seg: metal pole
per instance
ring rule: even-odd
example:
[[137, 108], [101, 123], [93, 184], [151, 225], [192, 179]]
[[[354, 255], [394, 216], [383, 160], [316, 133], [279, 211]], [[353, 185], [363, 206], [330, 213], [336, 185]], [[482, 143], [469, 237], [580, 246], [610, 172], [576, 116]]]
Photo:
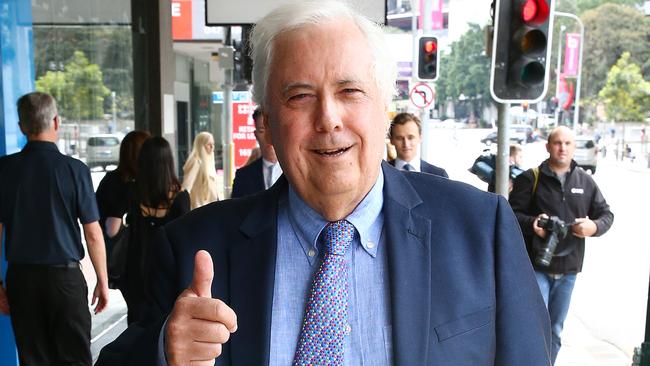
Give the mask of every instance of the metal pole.
[[232, 118], [233, 114], [232, 111], [233, 73], [233, 69], [225, 69], [224, 97], [223, 117], [225, 121], [225, 144], [223, 150], [224, 191], [225, 197], [230, 197], [234, 172], [234, 144], [232, 138], [232, 133], [233, 123]]
[[509, 117], [510, 103], [498, 103], [498, 117], [497, 126], [498, 130], [497, 135], [497, 148], [495, 193], [504, 196], [507, 200], [509, 193]]
[[111, 94], [112, 100], [112, 127], [110, 133], [114, 133], [117, 131], [117, 127], [116, 108], [116, 92], [112, 90]]
[[558, 104], [555, 110], [555, 117], [556, 125], [559, 126], [561, 121], [558, 120], [559, 116], [560, 105], [559, 101], [560, 79], [561, 69], [562, 47], [563, 42], [562, 35], [566, 28], [564, 25], [561, 25], [560, 30], [558, 41], [558, 47], [556, 73], [556, 91], [555, 96]]
[[[420, 9], [422, 16], [423, 21], [422, 25], [423, 33], [426, 34], [430, 32], [432, 28], [431, 9], [431, 0], [425, 0], [423, 1], [424, 5], [424, 9]], [[424, 10], [423, 12], [421, 11]]]
[[[428, 156], [429, 152], [429, 122], [427, 114], [428, 110], [428, 107], [422, 107], [421, 112], [422, 132], [424, 137], [421, 145], [420, 154], [423, 159], [428, 159], [431, 157]], [[422, 34], [426, 35], [430, 32], [432, 27], [431, 20], [431, 0], [425, 0], [423, 9], [419, 9], [422, 17]], [[419, 45], [415, 44], [415, 54], [417, 58], [417, 55]], [[417, 69], [413, 71], [417, 74]]]
[[581, 82], [582, 58], [583, 51], [584, 37], [584, 26], [580, 18], [573, 14], [555, 11], [555, 16], [562, 16], [570, 18], [575, 20], [578, 24], [580, 28], [580, 40], [579, 55], [578, 72], [576, 84], [576, 93], [574, 105], [573, 128], [574, 132], [577, 132], [579, 117], [579, 105]]

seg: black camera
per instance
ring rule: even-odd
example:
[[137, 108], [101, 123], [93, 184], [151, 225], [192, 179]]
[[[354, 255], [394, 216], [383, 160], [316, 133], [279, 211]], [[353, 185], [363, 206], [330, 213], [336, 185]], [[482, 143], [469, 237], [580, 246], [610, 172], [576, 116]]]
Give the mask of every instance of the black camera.
[[559, 243], [562, 240], [566, 237], [569, 231], [570, 225], [568, 225], [562, 220], [556, 216], [552, 216], [549, 218], [540, 218], [538, 221], [538, 226], [542, 228], [548, 233], [542, 245], [537, 251], [535, 259], [536, 264], [545, 267], [549, 266]]

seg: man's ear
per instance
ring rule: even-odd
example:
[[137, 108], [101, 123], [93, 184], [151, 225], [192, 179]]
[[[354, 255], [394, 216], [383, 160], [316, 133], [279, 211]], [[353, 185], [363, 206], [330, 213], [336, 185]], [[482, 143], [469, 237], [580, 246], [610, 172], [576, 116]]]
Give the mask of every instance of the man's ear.
[[56, 115], [53, 120], [53, 123], [54, 131], [58, 131], [58, 130], [60, 126], [60, 117], [57, 115]]
[[19, 127], [22, 134], [26, 136], [28, 135], [28, 133], [25, 129], [25, 128], [21, 122], [19, 122]]
[[261, 137], [267, 144], [272, 145], [273, 145], [272, 136], [272, 134], [269, 121], [270, 119], [268, 115], [264, 110], [259, 118], [262, 118], [262, 123], [264, 127], [264, 133]]

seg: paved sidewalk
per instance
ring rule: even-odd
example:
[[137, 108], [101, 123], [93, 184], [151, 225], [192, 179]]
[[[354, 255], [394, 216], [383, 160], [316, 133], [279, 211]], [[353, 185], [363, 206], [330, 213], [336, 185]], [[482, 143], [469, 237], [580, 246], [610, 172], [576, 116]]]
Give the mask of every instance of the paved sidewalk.
[[628, 356], [625, 352], [609, 342], [596, 338], [588, 329], [578, 316], [570, 312], [565, 322], [563, 334], [563, 344], [557, 359], [555, 366], [630, 366], [632, 363], [631, 355]]

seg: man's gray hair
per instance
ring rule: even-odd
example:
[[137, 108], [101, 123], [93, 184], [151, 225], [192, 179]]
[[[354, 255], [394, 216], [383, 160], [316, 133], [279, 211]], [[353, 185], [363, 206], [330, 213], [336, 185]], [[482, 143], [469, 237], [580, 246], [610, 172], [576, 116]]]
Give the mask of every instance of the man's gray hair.
[[298, 1], [277, 8], [260, 20], [253, 29], [250, 40], [251, 46], [251, 57], [253, 61], [252, 77], [253, 81], [253, 98], [260, 105], [266, 105], [266, 88], [270, 71], [270, 65], [273, 55], [273, 43], [277, 36], [284, 32], [311, 25], [323, 24], [331, 21], [350, 20], [355, 23], [367, 40], [372, 53], [374, 78], [386, 107], [395, 93], [396, 71], [396, 65], [389, 52], [382, 27], [355, 11], [343, 2], [325, 0], [327, 1]]
[[19, 98], [17, 102], [17, 107], [20, 124], [25, 132], [29, 135], [37, 135], [47, 130], [58, 113], [55, 99], [49, 94], [41, 92], [33, 92], [24, 95]]

